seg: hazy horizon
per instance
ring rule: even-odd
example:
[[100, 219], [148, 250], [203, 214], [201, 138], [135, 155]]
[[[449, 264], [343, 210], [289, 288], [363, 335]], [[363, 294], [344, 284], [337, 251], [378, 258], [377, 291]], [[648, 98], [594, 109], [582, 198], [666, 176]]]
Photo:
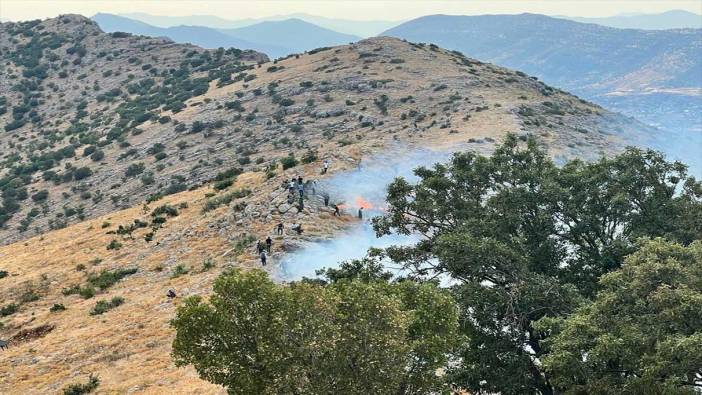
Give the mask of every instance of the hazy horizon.
[[303, 1], [274, 0], [254, 1], [245, 0], [239, 1], [176, 1], [154, 0], [135, 2], [118, 0], [97, 2], [84, 0], [73, 1], [59, 0], [54, 1], [40, 0], [0, 0], [0, 19], [14, 21], [49, 18], [62, 14], [74, 13], [90, 17], [98, 13], [126, 14], [143, 13], [158, 16], [212, 16], [232, 20], [267, 18], [302, 13], [319, 17], [363, 21], [401, 21], [432, 14], [465, 15], [534, 13], [556, 16], [581, 17], [604, 17], [637, 14], [656, 14], [669, 11], [681, 10], [700, 14], [700, 1], [566, 1], [544, 0], [531, 2], [509, 1], [469, 1], [465, 0], [443, 1], [349, 1], [345, 0]]

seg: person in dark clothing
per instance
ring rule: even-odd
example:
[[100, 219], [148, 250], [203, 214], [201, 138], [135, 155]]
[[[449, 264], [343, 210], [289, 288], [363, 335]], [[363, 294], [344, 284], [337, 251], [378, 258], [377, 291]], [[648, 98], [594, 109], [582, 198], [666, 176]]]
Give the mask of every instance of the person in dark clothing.
[[260, 254], [260, 258], [262, 266], [265, 266], [267, 262], [267, 257], [265, 251], [262, 251]]
[[302, 186], [303, 184], [303, 178], [302, 176], [298, 176], [298, 177], [297, 181], [299, 186]]
[[299, 235], [301, 235], [303, 232], [302, 226], [301, 224], [297, 224], [293, 226], [293, 230]]
[[257, 242], [257, 253], [259, 254], [264, 250], [264, 246], [262, 242], [259, 239]]
[[358, 211], [358, 219], [363, 219], [363, 207], [360, 207]]
[[340, 216], [340, 211], [338, 205], [334, 204], [333, 206], [334, 210], [334, 215], [336, 216]]
[[176, 294], [174, 290], [173, 289], [169, 289], [167, 293], [167, 297], [172, 299], [176, 297]]
[[329, 202], [330, 198], [328, 194], [325, 194], [324, 197], [324, 203], [325, 207], [328, 207]]
[[300, 198], [303, 198], [304, 196], [304, 185], [301, 183], [299, 183], [298, 186], [298, 190]]
[[304, 201], [302, 193], [299, 198], [298, 205], [298, 211], [302, 211], [304, 208]]
[[266, 245], [266, 249], [269, 254], [271, 251], [272, 244], [272, 240], [270, 236], [269, 235], [265, 241]]
[[282, 222], [279, 222], [276, 227], [276, 231], [278, 235], [283, 235], [283, 231], [284, 227]]

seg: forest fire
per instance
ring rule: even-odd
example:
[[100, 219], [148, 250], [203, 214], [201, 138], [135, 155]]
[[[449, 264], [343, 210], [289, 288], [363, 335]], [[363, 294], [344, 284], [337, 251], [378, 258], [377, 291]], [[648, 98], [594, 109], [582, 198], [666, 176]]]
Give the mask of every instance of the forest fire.
[[355, 208], [362, 208], [365, 210], [370, 210], [384, 212], [384, 209], [373, 204], [367, 200], [363, 197], [359, 195], [355, 197], [353, 204], [342, 203], [337, 205], [339, 209], [343, 210]]
[[363, 221], [353, 221], [348, 230], [331, 239], [310, 243], [302, 248], [287, 255], [281, 263], [279, 279], [283, 281], [297, 280], [306, 277], [316, 277], [316, 270], [326, 267], [338, 267], [339, 262], [362, 258], [370, 248], [384, 248], [394, 245], [412, 245], [420, 239], [415, 235], [401, 235], [395, 234], [378, 237], [369, 219], [387, 212], [386, 194], [388, 185], [397, 177], [402, 177], [410, 182], [416, 179], [412, 169], [419, 166], [430, 166], [435, 163], [447, 161], [451, 153], [421, 149], [403, 151], [399, 149], [389, 154], [368, 158], [355, 169], [341, 173], [320, 182], [319, 188], [330, 194], [330, 203], [336, 204], [346, 218], [357, 218], [359, 209], [363, 208]]
[[368, 209], [374, 209], [374, 206], [369, 202], [362, 197], [361, 196], [357, 196], [356, 199], [356, 204], [359, 208]]

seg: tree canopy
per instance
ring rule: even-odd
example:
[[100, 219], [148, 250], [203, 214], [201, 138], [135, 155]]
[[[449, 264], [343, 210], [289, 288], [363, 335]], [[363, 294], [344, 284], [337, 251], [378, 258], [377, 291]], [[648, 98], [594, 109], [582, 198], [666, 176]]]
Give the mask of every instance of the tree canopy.
[[438, 369], [445, 367], [451, 350], [458, 338], [458, 313], [450, 295], [433, 284], [408, 281], [393, 283], [374, 277], [366, 277], [364, 281], [345, 272], [328, 283], [302, 282], [285, 285], [275, 284], [260, 270], [243, 271], [234, 270], [217, 278], [209, 304], [196, 297], [189, 298], [179, 309], [172, 323], [177, 332], [173, 345], [173, 354], [177, 365], [192, 364], [203, 379], [225, 386], [231, 394], [310, 394], [333, 393], [364, 394], [417, 394], [446, 389], [446, 382]]
[[664, 393], [689, 394], [699, 393], [702, 388], [702, 241], [698, 241], [686, 247], [659, 239], [644, 243], [638, 251], [627, 258], [621, 269], [604, 275], [600, 280], [601, 288], [594, 301], [583, 306], [567, 318], [546, 319], [538, 325], [545, 330], [557, 332], [547, 341], [549, 352], [543, 361], [553, 384], [569, 393], [623, 394]]
[[576, 159], [559, 168], [532, 139], [523, 145], [512, 135], [489, 158], [469, 152], [455, 154], [450, 163], [415, 169], [418, 181], [413, 184], [400, 177], [388, 187], [389, 212], [373, 221], [378, 235], [394, 233], [423, 235], [422, 240], [413, 246], [387, 248], [388, 257], [414, 271], [416, 279], [443, 274], [458, 282], [453, 288], [461, 313], [462, 330], [467, 339], [459, 354], [461, 362], [449, 370], [456, 385], [470, 391], [509, 394], [535, 392], [553, 394], [553, 384], [541, 365], [544, 335], [536, 330], [534, 323], [546, 317], [564, 317], [594, 296], [601, 287], [597, 280], [604, 274], [619, 268], [627, 255], [635, 251], [639, 237], [662, 237], [683, 243], [702, 238], [702, 185], [686, 175], [686, 166], [677, 162], [668, 162], [657, 152], [631, 148], [617, 156], [587, 163]]

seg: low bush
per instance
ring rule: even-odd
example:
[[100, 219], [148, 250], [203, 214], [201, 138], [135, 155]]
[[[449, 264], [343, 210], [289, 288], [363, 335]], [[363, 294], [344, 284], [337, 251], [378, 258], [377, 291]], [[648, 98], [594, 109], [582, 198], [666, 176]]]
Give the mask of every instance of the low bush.
[[18, 309], [18, 305], [15, 303], [10, 303], [0, 308], [0, 317], [3, 317], [8, 316], [15, 313]]
[[182, 264], [178, 264], [174, 269], [171, 275], [171, 278], [176, 278], [180, 276], [188, 273], [190, 271]]
[[117, 269], [112, 271], [108, 270], [103, 270], [98, 274], [93, 273], [88, 276], [88, 283], [93, 286], [98, 288], [103, 291], [116, 283], [122, 279], [137, 272], [138, 268], [134, 267], [134, 268]]
[[114, 239], [107, 245], [106, 249], [109, 250], [119, 250], [122, 246], [123, 245], [116, 240]]
[[[99, 376], [90, 374], [89, 378], [87, 383], [77, 383], [71, 384], [67, 386], [63, 389], [63, 395], [81, 395], [90, 393], [98, 387], [100, 382]], [[112, 33], [114, 37], [114, 35], [121, 32]]]
[[179, 214], [178, 210], [174, 207], [170, 205], [166, 204], [158, 207], [151, 212], [151, 216], [154, 217], [162, 215], [165, 215], [171, 217], [175, 217], [179, 215]]
[[297, 166], [299, 162], [297, 162], [299, 161], [295, 158], [294, 153], [289, 153], [288, 156], [281, 159], [281, 163], [283, 167], [284, 170]]
[[215, 209], [223, 205], [227, 205], [228, 204], [235, 199], [245, 197], [251, 194], [251, 191], [247, 189], [239, 189], [224, 194], [222, 195], [211, 198], [206, 201], [203, 207], [203, 212], [207, 212]]
[[114, 297], [109, 301], [105, 300], [101, 300], [97, 302], [89, 314], [92, 315], [100, 315], [123, 304], [125, 300], [121, 297]]
[[314, 162], [318, 159], [317, 151], [310, 149], [302, 156], [301, 161], [302, 163], [307, 164]]

